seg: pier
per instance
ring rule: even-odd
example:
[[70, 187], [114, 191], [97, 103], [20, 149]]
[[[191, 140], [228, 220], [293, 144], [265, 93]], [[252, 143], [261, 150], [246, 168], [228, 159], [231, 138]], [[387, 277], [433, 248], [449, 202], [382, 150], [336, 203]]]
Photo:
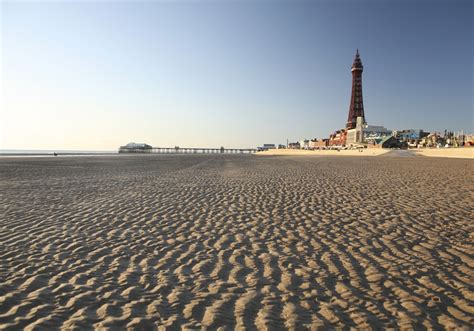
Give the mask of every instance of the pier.
[[177, 146], [173, 147], [148, 147], [140, 148], [123, 146], [119, 148], [119, 153], [134, 153], [157, 154], [252, 154], [256, 152], [256, 149], [248, 148], [241, 149], [235, 148], [217, 148], [197, 147], [199, 148], [181, 147]]

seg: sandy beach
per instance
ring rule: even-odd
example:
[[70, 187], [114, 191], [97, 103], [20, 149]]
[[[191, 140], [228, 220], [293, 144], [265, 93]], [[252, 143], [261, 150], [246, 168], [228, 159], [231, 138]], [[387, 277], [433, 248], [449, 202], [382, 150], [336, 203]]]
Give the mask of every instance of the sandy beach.
[[393, 329], [472, 329], [474, 325], [474, 278], [472, 204], [474, 165], [473, 160], [461, 159], [386, 156], [370, 157], [341, 157], [197, 155], [180, 156], [168, 155], [125, 155], [112, 157], [0, 158], [0, 329], [11, 330], [44, 328], [49, 329], [191, 329], [288, 330], [354, 328]]

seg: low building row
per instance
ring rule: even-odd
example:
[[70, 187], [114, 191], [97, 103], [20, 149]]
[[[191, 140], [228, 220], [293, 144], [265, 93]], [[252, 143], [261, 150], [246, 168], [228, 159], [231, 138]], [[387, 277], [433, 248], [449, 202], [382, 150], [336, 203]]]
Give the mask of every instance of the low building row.
[[406, 148], [429, 147], [449, 147], [474, 146], [474, 135], [470, 134], [463, 134], [463, 131], [457, 133], [445, 131], [443, 135], [439, 133], [430, 133], [420, 129], [391, 130], [379, 125], [370, 125], [364, 122], [363, 117], [358, 117], [355, 128], [351, 129], [346, 128], [334, 131], [327, 139], [304, 139], [296, 143], [290, 143], [286, 148], [307, 149], [361, 148]]

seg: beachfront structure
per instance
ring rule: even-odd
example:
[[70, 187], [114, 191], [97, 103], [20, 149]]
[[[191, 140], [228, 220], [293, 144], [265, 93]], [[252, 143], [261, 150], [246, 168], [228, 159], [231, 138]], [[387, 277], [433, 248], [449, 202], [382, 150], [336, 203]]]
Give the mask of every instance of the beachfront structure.
[[403, 130], [399, 130], [393, 131], [393, 136], [394, 136], [400, 141], [406, 142], [407, 143], [409, 147], [417, 147], [418, 145], [421, 141], [421, 139], [429, 135], [429, 132], [425, 132], [421, 129], [405, 129]]
[[367, 124], [363, 126], [363, 138], [366, 139], [372, 137], [383, 137], [392, 136], [393, 131], [384, 127], [385, 126], [369, 125]]
[[348, 145], [362, 143], [364, 139], [363, 138], [363, 131], [364, 127], [363, 118], [359, 116], [356, 121], [356, 127], [352, 129], [348, 129], [347, 132], [346, 142]]
[[292, 142], [288, 143], [288, 149], [300, 149], [300, 143], [298, 142]]
[[137, 143], [131, 142], [124, 146], [120, 146], [119, 151], [119, 153], [149, 153], [151, 152], [153, 147], [150, 145], [143, 143]]
[[444, 140], [440, 133], [434, 132], [421, 139], [418, 146], [423, 147], [439, 147], [444, 146]]
[[347, 146], [370, 142], [392, 136], [392, 131], [385, 128], [384, 126], [372, 125], [367, 124], [364, 111], [362, 91], [362, 77], [363, 67], [358, 50], [357, 50], [355, 58], [351, 69], [352, 73], [352, 91], [346, 128], [346, 133], [345, 140], [343, 144]]
[[392, 136], [393, 131], [388, 129], [383, 126], [371, 125], [364, 123], [362, 117], [358, 117], [356, 127], [352, 129], [347, 130], [346, 140], [345, 144], [349, 146], [350, 145], [372, 142], [374, 139], [379, 140], [383, 138]]
[[450, 147], [473, 146], [474, 144], [474, 135], [470, 134], [464, 134], [460, 132], [455, 133], [455, 132], [445, 130], [444, 135], [440, 133], [436, 132], [431, 133], [427, 135], [420, 139], [417, 143], [417, 147]]
[[303, 139], [299, 141], [300, 149], [309, 149], [309, 145], [310, 141], [307, 139]]
[[381, 126], [377, 126], [367, 125], [367, 126], [363, 128], [363, 143], [367, 143], [369, 144], [373, 142], [374, 141], [378, 141], [385, 138], [394, 136], [393, 135], [393, 131], [385, 128], [386, 127]]
[[467, 135], [462, 135], [462, 140], [463, 138], [462, 145], [467, 146], [474, 146], [474, 134], [465, 134]]
[[[351, 68], [352, 76], [352, 86], [350, 104], [348, 117], [345, 128], [338, 130], [330, 134], [329, 139], [320, 143], [312, 142], [309, 145], [315, 149], [317, 145], [320, 148], [326, 147], [333, 148], [338, 148], [347, 146], [352, 147], [359, 147], [368, 144], [376, 144], [385, 138], [392, 136], [392, 131], [380, 125], [369, 125], [365, 118], [362, 91], [362, 76], [363, 68], [358, 49]], [[383, 146], [386, 146], [390, 143], [387, 143]]]
[[329, 140], [329, 139], [319, 139], [313, 138], [315, 139], [310, 140], [309, 145], [309, 149], [313, 150], [316, 149], [324, 149], [328, 146]]
[[393, 135], [397, 137], [397, 138], [401, 140], [406, 141], [418, 140], [428, 135], [429, 133], [430, 132], [425, 132], [421, 129], [406, 129], [402, 130], [397, 130], [393, 132]]
[[385, 136], [387, 137], [379, 138], [374, 138], [368, 145], [369, 148], [402, 148], [407, 147], [400, 143], [396, 137], [392, 136]]
[[331, 134], [328, 141], [328, 146], [333, 147], [342, 147], [351, 144], [363, 143], [364, 139], [364, 135], [370, 135], [372, 130], [373, 131], [377, 129], [372, 126], [368, 126], [365, 119], [362, 91], [362, 77], [363, 67], [358, 50], [358, 48], [351, 68], [352, 76], [352, 83], [351, 96], [348, 117], [345, 129], [338, 130]]
[[357, 127], [353, 129], [343, 129], [335, 131], [334, 133], [330, 135], [328, 145], [331, 146], [341, 146], [339, 147], [371, 143], [375, 141], [379, 141], [384, 138], [392, 136], [392, 131], [382, 126], [378, 126], [365, 124], [362, 124]]
[[274, 144], [263, 144], [263, 146], [257, 147], [257, 151], [266, 151], [272, 149], [276, 149], [276, 145]]
[[348, 119], [346, 125], [346, 129], [352, 129], [356, 128], [357, 120], [358, 117], [362, 117], [363, 123], [364, 125], [366, 122], [364, 112], [363, 100], [362, 91], [362, 78], [363, 66], [360, 57], [358, 48], [351, 68], [352, 76], [352, 88], [350, 104], [349, 109]]
[[346, 145], [347, 131], [346, 129], [336, 130], [333, 134], [330, 135], [328, 142], [328, 146], [331, 147], [342, 147]]
[[181, 147], [177, 146], [171, 147], [160, 147], [152, 146], [145, 144], [130, 143], [126, 145], [119, 148], [119, 153], [139, 153], [162, 154], [227, 154], [234, 154], [238, 153], [243, 154], [251, 154], [255, 153], [258, 149], [250, 148], [226, 148], [222, 147], [218, 148], [212, 147]]

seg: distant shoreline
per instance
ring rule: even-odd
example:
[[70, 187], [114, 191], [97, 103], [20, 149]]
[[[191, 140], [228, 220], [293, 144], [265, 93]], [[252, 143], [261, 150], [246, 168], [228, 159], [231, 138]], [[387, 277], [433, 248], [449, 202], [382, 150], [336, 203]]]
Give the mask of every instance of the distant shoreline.
[[59, 156], [97, 156], [114, 155], [118, 155], [118, 152], [114, 151], [78, 151], [56, 150], [0, 150], [0, 157], [32, 157], [51, 156], [55, 157], [55, 152]]

